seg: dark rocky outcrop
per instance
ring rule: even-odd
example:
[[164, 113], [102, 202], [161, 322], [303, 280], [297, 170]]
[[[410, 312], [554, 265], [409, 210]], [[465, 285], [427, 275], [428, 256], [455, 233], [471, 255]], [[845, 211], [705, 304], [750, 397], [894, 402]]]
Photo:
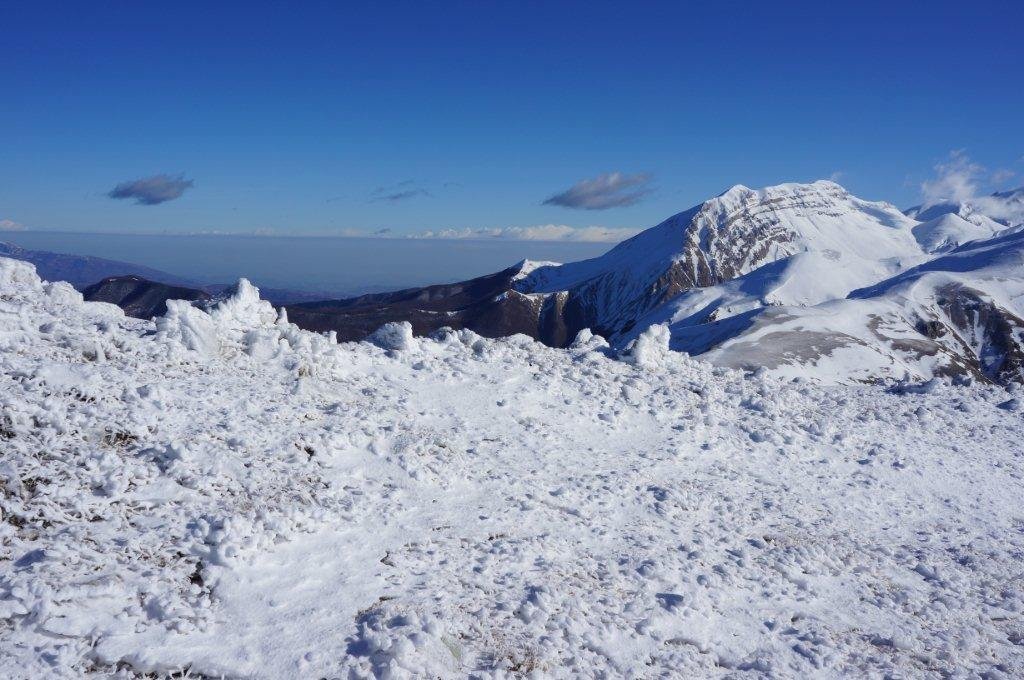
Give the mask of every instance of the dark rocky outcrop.
[[360, 340], [387, 322], [409, 321], [417, 335], [426, 335], [443, 327], [466, 328], [487, 337], [498, 337], [521, 333], [553, 346], [563, 346], [573, 338], [568, 336], [564, 316], [564, 295], [529, 295], [515, 290], [514, 283], [522, 267], [516, 266], [497, 273], [462, 282], [402, 290], [397, 292], [367, 295], [354, 298], [287, 305], [290, 321], [308, 330], [336, 332], [339, 340]]
[[941, 336], [955, 354], [965, 358], [976, 373], [991, 381], [1002, 384], [1024, 381], [1024, 320], [998, 304], [982, 292], [964, 285], [949, 285], [939, 290], [938, 306], [942, 312], [948, 333], [944, 332]]
[[210, 299], [210, 294], [200, 289], [171, 285], [148, 280], [137, 276], [116, 276], [106, 278], [83, 289], [83, 297], [89, 301], [107, 302], [119, 306], [130, 316], [147, 319], [165, 314], [167, 307], [165, 303], [169, 300], [205, 301]]

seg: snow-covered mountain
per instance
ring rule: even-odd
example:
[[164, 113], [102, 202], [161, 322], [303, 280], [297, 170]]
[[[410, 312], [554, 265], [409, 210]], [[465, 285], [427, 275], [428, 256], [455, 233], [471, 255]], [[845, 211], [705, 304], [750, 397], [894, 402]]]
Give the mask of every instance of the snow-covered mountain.
[[906, 210], [907, 215], [923, 222], [927, 222], [943, 215], [953, 214], [982, 227], [987, 227], [994, 223], [1003, 227], [1017, 227], [1024, 226], [1024, 186], [1016, 189], [973, 198], [965, 200], [948, 200], [919, 205]]
[[855, 291], [845, 298], [806, 307], [787, 305], [740, 313], [719, 322], [689, 325], [682, 321], [673, 326], [672, 345], [721, 365], [751, 369], [763, 367], [791, 376], [813, 377], [827, 382], [884, 379], [921, 381], [938, 376], [969, 377], [1001, 383], [1024, 382], [1024, 233], [1018, 232], [987, 240], [972, 242], [875, 285]]
[[968, 213], [968, 219], [957, 212], [945, 212], [938, 214], [914, 227], [914, 234], [923, 248], [930, 253], [939, 253], [946, 252], [971, 241], [990, 238], [1010, 230], [1010, 228], [986, 216], [975, 213]]
[[[755, 191], [738, 186], [623, 243], [602, 257], [580, 263], [535, 268], [516, 288], [534, 295], [560, 295], [568, 328], [586, 324], [622, 351], [654, 325], [668, 325], [672, 347], [730, 367], [761, 368], [828, 381], [926, 379], [947, 374], [1001, 382], [1024, 381], [1024, 326], [1022, 236], [1016, 228], [964, 207], [961, 214], [937, 210], [911, 213], [927, 220], [919, 221], [888, 204], [862, 201], [830, 181], [807, 185], [789, 184]], [[1011, 207], [1017, 193], [996, 197]]]
[[[553, 346], [567, 347], [582, 330], [604, 337], [615, 351], [625, 351], [651, 327], [666, 325], [674, 348], [729, 366], [756, 367], [831, 381], [893, 380], [955, 374], [1002, 382], [1022, 380], [1016, 364], [1022, 342], [1017, 321], [1023, 315], [1016, 290], [1024, 275], [1019, 260], [1024, 190], [997, 194], [967, 203], [942, 203], [902, 212], [889, 203], [861, 200], [834, 182], [820, 181], [808, 184], [784, 184], [757, 190], [737, 186], [617, 245], [601, 257], [568, 264], [525, 261], [500, 272], [468, 281], [339, 300], [313, 301], [287, 305], [290, 318], [304, 329], [334, 332], [341, 340], [359, 340], [389, 322], [408, 321], [416, 335], [427, 335], [444, 328], [466, 328], [490, 338], [522, 333]], [[149, 314], [162, 311], [161, 288], [137, 280], [109, 282], [98, 297], [134, 310], [126, 301], [144, 298]]]
[[[587, 327], [618, 345], [632, 337], [641, 321], [683, 292], [724, 284], [776, 262], [793, 258], [788, 266], [776, 267], [776, 273], [790, 273], [773, 283], [774, 297], [763, 300], [762, 304], [809, 301], [844, 295], [852, 289], [884, 278], [921, 261], [926, 256], [912, 230], [918, 223], [890, 204], [860, 200], [834, 182], [821, 181], [810, 184], [784, 184], [756, 191], [739, 185], [622, 243], [598, 258], [559, 266], [538, 267], [515, 285], [517, 290], [531, 295], [561, 295], [569, 333]], [[796, 271], [802, 272], [800, 281], [793, 281]]]

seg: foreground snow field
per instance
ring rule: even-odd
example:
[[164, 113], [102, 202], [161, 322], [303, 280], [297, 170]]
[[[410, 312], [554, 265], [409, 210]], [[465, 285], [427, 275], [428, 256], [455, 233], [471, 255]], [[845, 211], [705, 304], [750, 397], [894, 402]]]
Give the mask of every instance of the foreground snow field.
[[209, 314], [178, 302], [156, 324], [127, 318], [115, 306], [84, 302], [67, 284], [42, 284], [29, 265], [0, 258], [0, 675], [5, 678], [156, 675], [185, 670], [193, 677], [837, 677], [1020, 677], [1024, 670], [1024, 395], [989, 386], [819, 386], [727, 371], [667, 351], [668, 329], [656, 325], [626, 358], [610, 359], [598, 338], [583, 338], [570, 350], [551, 349], [520, 336], [491, 342], [464, 331], [421, 340], [394, 326], [368, 343], [340, 344], [289, 325], [245, 283]]

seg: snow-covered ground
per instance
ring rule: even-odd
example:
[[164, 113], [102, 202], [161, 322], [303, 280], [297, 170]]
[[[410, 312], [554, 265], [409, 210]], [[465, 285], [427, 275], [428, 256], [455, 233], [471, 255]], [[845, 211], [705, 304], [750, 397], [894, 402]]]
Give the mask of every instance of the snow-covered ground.
[[520, 336], [492, 342], [465, 331], [422, 340], [395, 326], [366, 343], [342, 344], [292, 327], [245, 285], [208, 314], [180, 302], [155, 323], [126, 318], [112, 305], [84, 304], [68, 284], [43, 284], [26, 264], [0, 258], [0, 677], [138, 676], [185, 670], [194, 677], [314, 678], [379, 677], [1020, 677], [1024, 672], [1024, 394], [986, 385], [950, 387], [938, 382], [896, 391], [874, 386], [824, 386], [714, 368], [667, 349], [668, 329], [654, 325], [628, 357], [610, 359], [598, 338], [583, 338], [570, 350], [551, 349]]

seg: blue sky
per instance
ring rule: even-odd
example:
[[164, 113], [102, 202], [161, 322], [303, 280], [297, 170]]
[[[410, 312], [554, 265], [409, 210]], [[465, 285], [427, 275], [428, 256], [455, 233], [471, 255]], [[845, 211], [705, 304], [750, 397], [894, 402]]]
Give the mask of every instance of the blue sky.
[[[624, 229], [649, 226], [736, 183], [754, 186], [833, 177], [860, 196], [910, 206], [952, 150], [965, 150], [980, 190], [1024, 184], [1022, 3], [855, 3], [845, 6], [739, 2], [687, 8], [684, 3], [244, 3], [43, 3], [4, 7], [0, 30], [0, 219], [37, 230], [323, 233], [411, 233], [556, 224]], [[158, 176], [158, 193], [134, 183]]]

